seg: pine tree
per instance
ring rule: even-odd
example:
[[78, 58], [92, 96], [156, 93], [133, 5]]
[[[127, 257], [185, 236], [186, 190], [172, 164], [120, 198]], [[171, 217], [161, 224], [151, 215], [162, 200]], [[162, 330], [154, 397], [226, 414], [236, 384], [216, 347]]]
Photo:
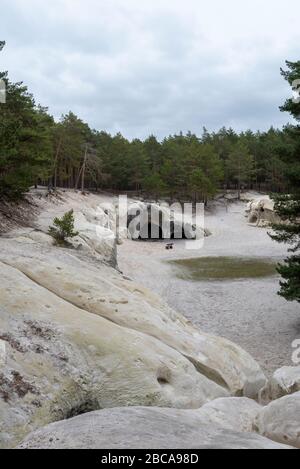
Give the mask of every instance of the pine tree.
[[[281, 288], [279, 294], [289, 301], [296, 301], [300, 302], [300, 126], [299, 124], [289, 129], [291, 135], [294, 141], [294, 150], [291, 155], [286, 176], [289, 182], [290, 192], [288, 195], [278, 196], [274, 197], [276, 211], [285, 223], [280, 225], [274, 225], [275, 234], [270, 237], [281, 243], [287, 243], [290, 247], [289, 252], [293, 253], [283, 264], [279, 266], [278, 270], [282, 277]], [[292, 87], [300, 77], [300, 61], [294, 63], [287, 62], [287, 71], [282, 70], [282, 74]], [[289, 99], [281, 109], [284, 112], [289, 112], [296, 120], [300, 122], [300, 99]]]
[[239, 141], [233, 148], [226, 163], [226, 167], [230, 178], [237, 183], [238, 195], [239, 200], [240, 198], [243, 184], [247, 184], [252, 179], [254, 170], [254, 159], [252, 155], [251, 155], [247, 146], [243, 141]]
[[55, 240], [57, 244], [63, 246], [67, 246], [68, 244], [67, 240], [76, 237], [79, 233], [74, 230], [74, 226], [75, 222], [73, 209], [64, 215], [61, 219], [55, 218], [53, 222], [53, 226], [49, 228], [49, 233]]
[[47, 109], [35, 105], [34, 99], [25, 86], [21, 83], [10, 83], [7, 73], [0, 73], [0, 79], [4, 80], [6, 84], [6, 104], [0, 104], [0, 197], [17, 198], [27, 191], [31, 185], [41, 178], [46, 179], [48, 178], [52, 152], [52, 143], [50, 130], [55, 121], [47, 113]]

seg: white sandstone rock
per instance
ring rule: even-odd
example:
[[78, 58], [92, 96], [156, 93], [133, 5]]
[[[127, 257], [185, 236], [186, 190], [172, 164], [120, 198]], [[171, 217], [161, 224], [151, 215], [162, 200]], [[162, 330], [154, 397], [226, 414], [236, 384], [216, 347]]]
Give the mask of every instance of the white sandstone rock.
[[227, 340], [198, 331], [190, 322], [181, 315], [172, 310], [156, 297], [132, 282], [125, 280], [114, 270], [102, 265], [99, 267], [80, 261], [70, 254], [61, 253], [58, 260], [56, 255], [40, 253], [36, 251], [29, 261], [27, 256], [11, 256], [7, 251], [0, 253], [0, 259], [17, 268], [33, 280], [67, 301], [89, 312], [107, 319], [126, 328], [130, 328], [156, 338], [179, 352], [190, 360], [199, 372], [230, 391], [231, 395], [257, 398], [259, 392], [265, 385], [266, 379], [259, 366], [251, 356], [238, 346]]
[[[42, 278], [34, 282], [14, 268], [0, 262], [0, 289], [1, 307], [0, 324], [1, 338], [6, 344], [6, 362], [0, 371], [0, 447], [12, 447], [25, 437], [27, 433], [54, 421], [61, 420], [88, 411], [104, 408], [135, 405], [182, 408], [198, 408], [211, 400], [229, 395], [225, 390], [196, 371], [195, 367], [181, 354], [151, 336], [120, 326], [65, 301], [41, 286]], [[59, 278], [60, 266], [55, 266]], [[32, 257], [27, 263], [35, 263]], [[51, 258], [47, 258], [50, 270]]]
[[253, 400], [246, 398], [220, 398], [222, 399], [217, 399], [205, 405], [198, 411], [198, 415], [202, 420], [208, 424], [214, 424], [220, 427], [225, 428], [239, 432], [252, 432], [254, 422], [263, 408]]
[[254, 428], [257, 429], [260, 434], [279, 443], [284, 443], [300, 449], [300, 392], [284, 397], [273, 402], [263, 409], [258, 416]]
[[273, 376], [262, 390], [260, 394], [260, 401], [266, 404], [271, 401], [276, 400], [287, 395], [295, 393], [300, 391], [300, 367], [294, 366], [296, 367], [284, 367], [276, 371]]
[[275, 443], [258, 435], [223, 429], [215, 425], [204, 423], [197, 412], [152, 408], [115, 408], [78, 416], [70, 420], [54, 423], [33, 433], [20, 445], [19, 449], [116, 449], [120, 450], [133, 449], [250, 449], [292, 449], [289, 447]]
[[10, 232], [9, 237], [14, 239], [15, 240], [19, 243], [28, 244], [41, 244], [47, 246], [52, 246], [54, 245], [54, 241], [52, 237], [50, 235], [38, 230], [34, 230], [30, 228], [23, 228], [21, 229], [17, 229], [13, 231]]
[[99, 225], [105, 228], [110, 229], [112, 228], [112, 223], [110, 218], [108, 214], [104, 212], [104, 211], [100, 206], [96, 208], [98, 209], [83, 209], [82, 213], [87, 221], [92, 224]]
[[70, 240], [70, 242], [74, 247], [78, 247], [83, 240], [83, 246], [88, 248], [91, 253], [95, 252], [101, 260], [105, 261], [115, 266], [116, 264], [116, 240], [115, 233], [110, 229], [98, 223], [98, 225], [93, 218], [96, 212], [95, 211], [93, 216], [90, 212], [88, 218], [94, 222], [88, 221], [83, 212], [77, 212], [75, 215], [75, 230], [79, 232], [79, 235], [75, 238]]
[[130, 239], [147, 239], [154, 238], [164, 237], [165, 239], [169, 239], [173, 237], [180, 239], [185, 236], [188, 239], [200, 239], [211, 234], [209, 231], [205, 230], [203, 226], [198, 226], [196, 227], [193, 215], [183, 214], [181, 212], [181, 206], [178, 206], [178, 211], [171, 209], [163, 204], [159, 205], [155, 203], [151, 203], [147, 204], [142, 202], [135, 201], [134, 203], [129, 203], [128, 212], [128, 228]]
[[270, 224], [280, 222], [280, 219], [276, 213], [274, 209], [275, 205], [274, 201], [269, 197], [255, 199], [248, 203], [246, 211], [248, 218], [249, 223], [254, 224], [257, 226], [262, 227], [270, 225]]

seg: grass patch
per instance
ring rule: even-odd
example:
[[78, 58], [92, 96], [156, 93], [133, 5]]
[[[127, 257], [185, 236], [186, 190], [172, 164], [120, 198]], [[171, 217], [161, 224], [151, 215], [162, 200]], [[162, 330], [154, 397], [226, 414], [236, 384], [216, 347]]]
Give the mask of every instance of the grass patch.
[[178, 278], [185, 280], [201, 281], [210, 280], [220, 281], [225, 280], [232, 280], [270, 277], [276, 275], [276, 263], [269, 259], [249, 259], [234, 257], [206, 257], [202, 258], [198, 258], [170, 261], [176, 268], [176, 274]]

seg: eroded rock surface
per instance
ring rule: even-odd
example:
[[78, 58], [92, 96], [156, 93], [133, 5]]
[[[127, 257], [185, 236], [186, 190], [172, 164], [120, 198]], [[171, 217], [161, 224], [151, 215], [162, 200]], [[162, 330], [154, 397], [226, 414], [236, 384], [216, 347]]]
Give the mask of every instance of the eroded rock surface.
[[198, 411], [198, 415], [203, 422], [207, 422], [207, 424], [213, 424], [223, 428], [227, 428], [234, 431], [243, 432], [253, 432], [253, 425], [258, 415], [263, 408], [253, 400], [246, 398], [220, 398], [222, 399], [217, 399], [205, 405]]
[[295, 393], [300, 391], [300, 367], [294, 366], [296, 367], [284, 367], [276, 371], [273, 376], [262, 390], [260, 394], [260, 401], [265, 404], [278, 399], [287, 395]]
[[300, 449], [300, 392], [284, 397], [273, 402], [263, 409], [258, 416], [254, 428], [262, 435], [277, 442], [290, 445]]
[[104, 266], [92, 265], [82, 261], [65, 251], [61, 250], [58, 260], [56, 252], [35, 249], [30, 258], [26, 255], [14, 254], [14, 249], [7, 247], [6, 251], [0, 254], [0, 259], [19, 270], [32, 280], [66, 301], [93, 314], [107, 319], [121, 326], [138, 331], [153, 337], [176, 350], [190, 360], [199, 372], [226, 389], [233, 395], [257, 398], [260, 390], [266, 384], [266, 379], [260, 367], [251, 356], [238, 346], [225, 339], [200, 332], [181, 315], [175, 312], [165, 305], [161, 300], [132, 282], [126, 280], [114, 270]]
[[199, 373], [188, 359], [178, 352], [155, 338], [137, 331], [123, 327], [71, 304], [34, 282], [13, 267], [0, 263], [1, 281], [0, 286], [1, 308], [0, 322], [1, 340], [6, 344], [6, 360], [0, 371], [0, 446], [8, 447], [17, 442], [28, 432], [48, 423], [87, 411], [110, 407], [139, 405], [184, 408], [198, 408], [212, 399], [227, 396], [226, 390]]
[[83, 415], [70, 420], [56, 423], [41, 429], [29, 436], [20, 447], [20, 449], [150, 449], [282, 449], [291, 449], [287, 446], [278, 444], [258, 435], [225, 429], [212, 424], [207, 424], [197, 412], [171, 409], [143, 408], [116, 408]]
[[165, 203], [158, 204], [156, 203], [146, 203], [137, 201], [128, 205], [128, 233], [130, 238], [135, 240], [138, 239], [160, 238], [169, 239], [173, 238], [178, 239], [184, 238], [189, 239], [202, 239], [211, 234], [208, 230], [204, 228], [204, 215], [202, 220], [197, 220], [198, 226], [195, 222], [194, 214], [186, 209], [186, 212], [182, 213], [183, 207], [179, 204], [174, 204], [171, 206]]
[[276, 213], [274, 209], [275, 205], [273, 200], [268, 197], [264, 197], [266, 198], [261, 198], [250, 201], [248, 204], [246, 212], [247, 212], [248, 218], [249, 223], [254, 224], [259, 227], [264, 227], [274, 223], [279, 223], [280, 219]]
[[[93, 203], [90, 207], [85, 196], [73, 195], [76, 228], [81, 233], [72, 242], [74, 249], [58, 249], [46, 232], [53, 219], [70, 209], [68, 195], [62, 194], [61, 198], [55, 198], [52, 211], [43, 213], [39, 220], [39, 226], [44, 232], [28, 228], [11, 234], [9, 239], [1, 239], [0, 266], [0, 347], [0, 447], [6, 448], [16, 446], [28, 434], [52, 422], [64, 420], [49, 428], [58, 430], [58, 438], [49, 436], [47, 428], [38, 431], [26, 444], [42, 447], [111, 447], [112, 441], [115, 447], [176, 448], [218, 447], [231, 448], [272, 448], [280, 446], [257, 435], [241, 433], [251, 431], [261, 407], [248, 398], [230, 398], [236, 396], [257, 397], [266, 380], [262, 370], [249, 354], [230, 341], [200, 332], [183, 316], [171, 309], [155, 295], [131, 281], [109, 265], [116, 266], [116, 246], [127, 234], [127, 227], [117, 240], [114, 235], [115, 217], [115, 203], [108, 201], [100, 204], [92, 197]], [[153, 408], [125, 409], [129, 406], [144, 406]], [[91, 435], [94, 424], [97, 432]], [[78, 414], [86, 414], [74, 419]]]

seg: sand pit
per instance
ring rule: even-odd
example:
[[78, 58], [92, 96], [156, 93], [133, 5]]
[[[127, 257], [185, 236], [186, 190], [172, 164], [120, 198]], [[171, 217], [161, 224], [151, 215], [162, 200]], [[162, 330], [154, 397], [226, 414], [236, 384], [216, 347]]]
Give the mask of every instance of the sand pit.
[[279, 280], [277, 274], [258, 278], [225, 279], [211, 281], [203, 279], [201, 281], [179, 278], [177, 268], [169, 260], [209, 257], [253, 258], [258, 262], [267, 259], [275, 263], [285, 258], [287, 252], [286, 247], [273, 242], [268, 236], [268, 230], [264, 228], [257, 228], [249, 225], [245, 216], [246, 203], [233, 203], [227, 208], [219, 206], [213, 213], [206, 215], [206, 226], [214, 235], [205, 239], [202, 250], [186, 250], [184, 241], [176, 241], [173, 251], [166, 251], [164, 242], [147, 243], [127, 241], [118, 248], [119, 266], [124, 273], [159, 294], [174, 308], [183, 314], [204, 331], [228, 338], [246, 349], [260, 364], [266, 372], [271, 373], [283, 365], [292, 366], [292, 342], [300, 336], [300, 309], [298, 303], [288, 303], [277, 295]]

